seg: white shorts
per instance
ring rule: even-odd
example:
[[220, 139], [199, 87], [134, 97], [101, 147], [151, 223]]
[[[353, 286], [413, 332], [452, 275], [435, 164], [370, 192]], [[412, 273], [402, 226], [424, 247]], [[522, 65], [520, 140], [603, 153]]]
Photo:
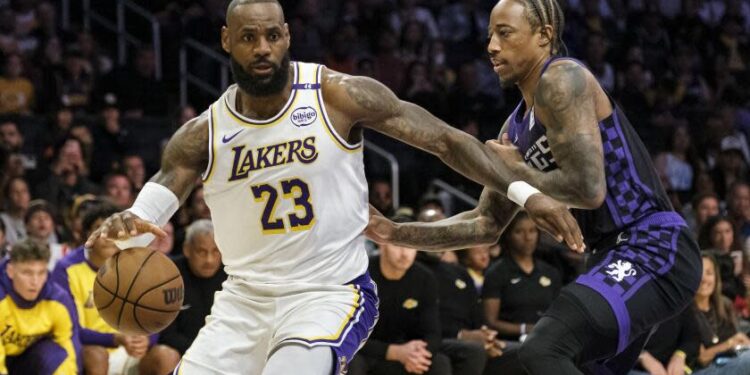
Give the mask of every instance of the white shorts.
[[225, 282], [221, 291], [217, 292], [211, 312], [205, 324], [175, 370], [174, 374], [260, 374], [270, 356], [279, 347], [286, 344], [297, 344], [311, 347], [328, 345], [336, 356], [336, 374], [344, 373], [349, 362], [365, 342], [374, 327], [378, 317], [378, 303], [376, 286], [367, 273], [344, 285], [293, 284], [281, 285], [266, 285], [251, 284], [240, 278], [231, 276]]

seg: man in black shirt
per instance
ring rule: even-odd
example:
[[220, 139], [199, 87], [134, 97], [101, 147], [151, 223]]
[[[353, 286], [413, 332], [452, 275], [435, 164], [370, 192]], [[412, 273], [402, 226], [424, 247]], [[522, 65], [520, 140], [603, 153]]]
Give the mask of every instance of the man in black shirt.
[[420, 264], [414, 264], [417, 250], [393, 245], [382, 245], [380, 249], [380, 255], [370, 259], [369, 271], [372, 278], [377, 284], [380, 299], [379, 312], [379, 320], [368, 341], [351, 363], [349, 375], [394, 375], [411, 373], [435, 375], [451, 373], [449, 359], [438, 351], [441, 335], [438, 308], [437, 282], [431, 272]]
[[183, 278], [185, 291], [183, 311], [180, 312], [175, 321], [171, 324], [160, 334], [159, 343], [176, 351], [183, 355], [195, 338], [205, 322], [205, 317], [209, 314], [214, 298], [214, 294], [221, 289], [221, 285], [227, 276], [222, 267], [220, 254], [214, 239], [213, 227], [210, 220], [202, 219], [194, 222], [187, 227], [185, 241], [183, 245], [183, 255], [174, 260]]
[[473, 287], [473, 282], [466, 269], [460, 266], [440, 261], [440, 253], [421, 252], [418, 257], [419, 261], [432, 271], [437, 281], [439, 293], [439, 308], [442, 331], [442, 340], [440, 351], [444, 353], [450, 358], [454, 375], [482, 374], [484, 368], [488, 358], [495, 358], [501, 355], [504, 344], [496, 339], [497, 331], [488, 328], [483, 324], [484, 320], [476, 291]]

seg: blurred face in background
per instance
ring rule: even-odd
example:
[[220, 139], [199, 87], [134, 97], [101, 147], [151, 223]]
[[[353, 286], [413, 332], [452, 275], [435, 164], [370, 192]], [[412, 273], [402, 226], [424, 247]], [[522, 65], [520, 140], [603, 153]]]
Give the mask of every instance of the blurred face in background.
[[197, 276], [203, 278], [209, 278], [215, 275], [218, 271], [221, 265], [221, 254], [214, 240], [213, 233], [202, 233], [194, 236], [190, 242], [186, 241], [183, 247], [184, 254], [187, 259], [192, 273]]
[[710, 196], [710, 197], [703, 198], [695, 208], [696, 212], [696, 221], [699, 227], [703, 225], [709, 217], [715, 216], [719, 214], [719, 201], [714, 197]]
[[705, 298], [709, 298], [714, 291], [716, 284], [716, 270], [715, 266], [713, 262], [710, 258], [703, 257], [703, 273], [701, 282], [697, 291], [695, 295]]
[[750, 220], [750, 186], [742, 184], [734, 187], [730, 193], [728, 201], [729, 206], [728, 209], [732, 216], [741, 217], [746, 220]]
[[10, 204], [10, 208], [14, 210], [24, 211], [28, 208], [30, 200], [30, 195], [28, 185], [23, 179], [16, 178], [10, 181], [8, 188], [8, 199]]
[[135, 155], [131, 155], [124, 158], [123, 163], [123, 168], [125, 173], [130, 179], [138, 187], [142, 187], [144, 184], [146, 176], [145, 168], [143, 160], [140, 156]]
[[46, 242], [54, 230], [54, 221], [52, 217], [48, 212], [40, 210], [36, 212], [31, 216], [26, 224], [26, 228], [29, 236], [36, 239]]
[[489, 266], [490, 258], [490, 246], [477, 246], [468, 249], [465, 262], [467, 267], [472, 269], [481, 273]]
[[539, 237], [539, 233], [537, 227], [531, 219], [525, 218], [518, 221], [511, 230], [510, 235], [510, 241], [511, 249], [508, 249], [516, 254], [528, 256], [533, 254], [537, 247]]
[[19, 151], [23, 144], [23, 138], [16, 124], [11, 122], [8, 122], [0, 124], [0, 143], [8, 149], [14, 151]]
[[405, 273], [413, 264], [418, 250], [411, 248], [393, 245], [383, 245], [380, 247], [381, 259], [381, 267], [386, 268], [391, 271], [402, 273]]
[[114, 175], [107, 179], [105, 187], [106, 194], [118, 208], [127, 208], [133, 203], [133, 192], [131, 183], [125, 175]]
[[27, 301], [35, 301], [39, 296], [47, 280], [48, 276], [47, 262], [42, 260], [32, 260], [20, 262], [9, 262], [7, 268], [8, 276], [11, 280], [14, 291], [22, 298]]
[[721, 220], [712, 228], [710, 233], [711, 237], [711, 241], [712, 247], [721, 252], [727, 252], [731, 250], [733, 245], [734, 237], [734, 230], [732, 225], [729, 221]]

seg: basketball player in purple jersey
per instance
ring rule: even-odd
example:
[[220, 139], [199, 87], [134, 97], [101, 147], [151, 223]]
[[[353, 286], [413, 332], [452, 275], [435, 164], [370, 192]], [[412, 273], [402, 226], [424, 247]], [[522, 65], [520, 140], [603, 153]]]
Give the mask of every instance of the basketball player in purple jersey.
[[562, 46], [563, 12], [556, 0], [500, 0], [491, 13], [488, 50], [494, 69], [504, 86], [516, 85], [522, 92], [523, 99], [502, 128], [500, 140], [487, 142], [501, 157], [493, 181], [484, 192], [476, 209], [439, 222], [427, 224], [393, 224], [373, 212], [367, 234], [375, 240], [424, 249], [460, 248], [474, 237], [497, 237], [502, 229], [497, 223], [504, 223], [518, 211], [514, 202], [529, 209], [533, 202], [524, 200], [540, 191], [572, 207], [590, 253], [587, 272], [565, 288], [519, 349], [519, 359], [530, 374], [626, 374], [634, 364], [655, 325], [680, 312], [690, 301], [701, 279], [701, 260], [698, 247], [681, 217], [675, 213], [652, 165], [649, 154], [622, 112], [583, 65], [576, 60], [556, 56]]

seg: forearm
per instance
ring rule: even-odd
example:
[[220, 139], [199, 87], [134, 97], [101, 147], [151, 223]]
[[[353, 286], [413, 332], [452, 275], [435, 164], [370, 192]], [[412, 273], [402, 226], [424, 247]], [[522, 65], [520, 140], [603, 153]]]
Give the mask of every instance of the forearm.
[[497, 331], [499, 336], [521, 336], [521, 325], [519, 324], [497, 319], [492, 319], [488, 321], [488, 325], [493, 329]]
[[571, 207], [592, 209], [597, 208], [601, 205], [606, 189], [605, 183], [598, 177], [600, 173], [596, 170], [597, 166], [588, 166], [584, 163], [572, 173], [569, 168], [564, 170], [559, 168], [551, 171], [543, 172], [525, 165], [521, 167], [516, 171], [519, 180], [525, 181], [547, 195]]

